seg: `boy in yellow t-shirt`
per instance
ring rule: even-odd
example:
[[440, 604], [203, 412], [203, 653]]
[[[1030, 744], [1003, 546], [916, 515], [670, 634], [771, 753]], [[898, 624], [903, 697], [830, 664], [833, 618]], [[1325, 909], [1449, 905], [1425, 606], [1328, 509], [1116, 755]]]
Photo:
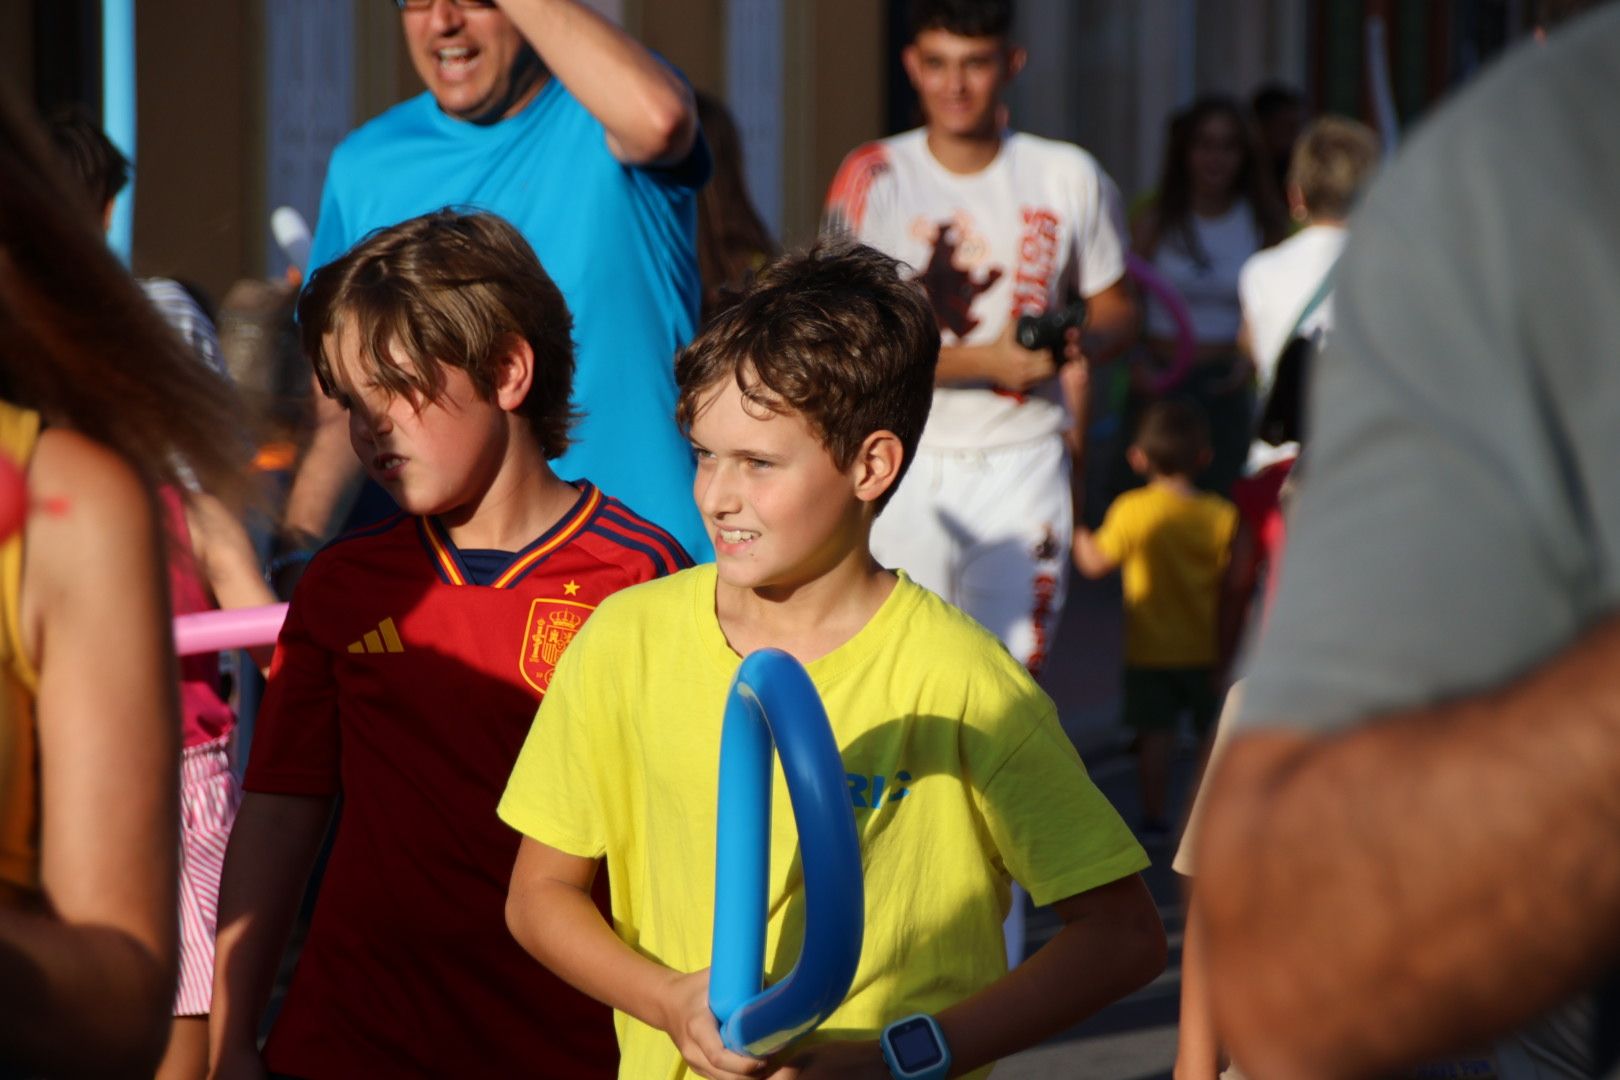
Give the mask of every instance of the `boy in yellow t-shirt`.
[[1118, 568], [1122, 572], [1125, 624], [1124, 717], [1137, 736], [1143, 839], [1162, 842], [1168, 839], [1166, 802], [1171, 751], [1176, 723], [1182, 711], [1190, 712], [1195, 732], [1206, 741], [1219, 704], [1217, 614], [1222, 576], [1237, 521], [1237, 509], [1224, 498], [1198, 491], [1191, 480], [1211, 458], [1207, 423], [1196, 407], [1184, 402], [1157, 402], [1145, 412], [1128, 455], [1132, 468], [1149, 479], [1145, 486], [1117, 497], [1095, 535], [1083, 527], [1076, 530], [1073, 552], [1077, 568], [1088, 577], [1099, 578]]
[[[1165, 963], [1163, 929], [1138, 874], [1147, 857], [1084, 771], [1045, 694], [986, 630], [904, 576], [877, 565], [867, 548], [871, 523], [906, 470], [928, 412], [940, 337], [928, 305], [892, 259], [859, 245], [831, 245], [780, 260], [683, 352], [677, 362], [678, 414], [699, 461], [694, 496], [715, 542], [716, 562], [614, 595], [598, 609], [565, 653], [498, 810], [523, 836], [506, 910], [515, 937], [561, 978], [615, 1007], [624, 1078], [781, 1076], [889, 1077], [877, 1039], [888, 1025], [918, 1012], [932, 1015], [958, 1075], [982, 1075], [994, 1060], [1060, 1031], [1150, 979]], [[721, 709], [741, 656], [763, 647], [783, 648], [804, 663], [823, 699], [842, 755], [865, 867], [865, 943], [850, 994], [828, 1022], [766, 1063], [725, 1050], [707, 1005]], [[773, 815], [766, 979], [779, 980], [795, 961], [804, 924], [791, 815]], [[1029, 961], [1007, 974], [1001, 929], [1013, 877], [1064, 920], [1063, 929]], [[588, 895], [600, 859], [610, 875], [612, 926], [603, 920]], [[779, 768], [774, 805], [789, 805]]]

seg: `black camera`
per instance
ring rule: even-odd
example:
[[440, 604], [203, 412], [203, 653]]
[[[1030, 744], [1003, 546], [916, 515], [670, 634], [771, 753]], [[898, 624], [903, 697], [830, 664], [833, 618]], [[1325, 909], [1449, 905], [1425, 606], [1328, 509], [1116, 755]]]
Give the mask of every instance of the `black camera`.
[[1037, 315], [1021, 315], [1016, 323], [1015, 339], [1020, 346], [1031, 351], [1047, 350], [1057, 353], [1064, 347], [1067, 329], [1081, 327], [1085, 321], [1086, 307], [1085, 301], [1077, 298], [1064, 307]]

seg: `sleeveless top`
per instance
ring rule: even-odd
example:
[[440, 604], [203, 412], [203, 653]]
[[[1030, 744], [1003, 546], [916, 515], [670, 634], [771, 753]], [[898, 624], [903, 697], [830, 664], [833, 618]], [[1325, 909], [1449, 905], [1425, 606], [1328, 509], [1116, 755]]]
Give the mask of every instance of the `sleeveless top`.
[[[34, 702], [39, 675], [22, 648], [20, 602], [23, 537], [21, 529], [0, 543], [0, 907], [32, 894], [38, 885], [38, 769]], [[0, 453], [7, 454], [25, 474], [40, 434], [40, 414], [0, 401]]]

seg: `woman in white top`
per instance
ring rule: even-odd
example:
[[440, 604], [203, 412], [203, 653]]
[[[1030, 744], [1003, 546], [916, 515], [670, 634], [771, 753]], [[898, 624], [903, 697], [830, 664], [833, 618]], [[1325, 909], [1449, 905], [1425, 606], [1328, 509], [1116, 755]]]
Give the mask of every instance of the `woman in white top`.
[[[1172, 118], [1158, 193], [1134, 228], [1136, 248], [1182, 294], [1189, 308], [1198, 345], [1195, 368], [1175, 394], [1194, 400], [1208, 414], [1215, 460], [1200, 478], [1200, 486], [1225, 494], [1238, 474], [1245, 458], [1253, 417], [1253, 392], [1236, 344], [1241, 323], [1237, 275], [1252, 254], [1286, 236], [1286, 215], [1261, 156], [1253, 128], [1238, 103], [1223, 97], [1204, 97]], [[1148, 303], [1145, 335], [1149, 348], [1167, 363], [1175, 350], [1175, 322], [1161, 304]]]

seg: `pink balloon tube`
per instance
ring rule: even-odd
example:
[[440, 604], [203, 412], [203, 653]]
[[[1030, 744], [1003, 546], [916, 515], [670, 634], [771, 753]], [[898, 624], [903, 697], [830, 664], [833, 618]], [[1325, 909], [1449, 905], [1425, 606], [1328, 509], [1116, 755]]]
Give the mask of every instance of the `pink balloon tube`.
[[217, 610], [180, 615], [174, 618], [175, 651], [181, 656], [269, 645], [275, 642], [286, 615], [288, 604], [282, 603], [258, 607]]

